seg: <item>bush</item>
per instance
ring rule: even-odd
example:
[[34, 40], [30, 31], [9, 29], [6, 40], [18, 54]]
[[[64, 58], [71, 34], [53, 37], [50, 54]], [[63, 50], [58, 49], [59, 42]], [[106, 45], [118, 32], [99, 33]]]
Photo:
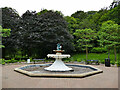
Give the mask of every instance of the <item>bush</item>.
[[16, 60], [13, 58], [10, 60], [5, 60], [5, 63], [15, 63], [19, 61], [17, 60]]
[[19, 62], [18, 61], [18, 60], [14, 60], [13, 63]]
[[15, 58], [12, 58], [11, 61], [11, 63], [15, 63], [16, 62]]
[[105, 60], [100, 60], [100, 63], [105, 64]]
[[120, 66], [120, 61], [117, 61], [116, 63], [119, 68]]
[[26, 62], [26, 60], [21, 60], [22, 62]]
[[91, 52], [96, 53], [100, 53], [107, 52], [107, 49], [102, 47], [94, 47], [91, 51]]
[[0, 59], [0, 64], [5, 65], [5, 60], [4, 59]]
[[81, 58], [80, 60], [78, 57], [77, 62], [81, 62]]
[[2, 65], [5, 65], [5, 62], [2, 62]]
[[68, 60], [63, 61], [67, 63], [70, 61]]
[[11, 60], [6, 60], [5, 63], [11, 63]]
[[110, 63], [110, 64], [115, 65], [115, 61], [111, 60]]

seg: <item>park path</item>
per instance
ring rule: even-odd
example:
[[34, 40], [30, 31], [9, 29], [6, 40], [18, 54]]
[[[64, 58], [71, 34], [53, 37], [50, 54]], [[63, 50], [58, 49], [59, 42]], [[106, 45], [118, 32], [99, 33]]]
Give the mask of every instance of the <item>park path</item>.
[[[116, 67], [106, 67], [103, 65], [93, 65], [96, 67], [104, 71], [103, 72], [103, 73], [98, 74], [83, 78], [52, 78], [48, 77], [50, 78], [44, 77], [29, 77], [20, 73], [14, 71], [14, 67], [15, 68], [22, 66], [23, 66], [23, 64], [19, 64], [20, 65], [6, 65], [2, 66], [2, 88], [118, 88], [118, 68]], [[24, 66], [25, 65], [27, 64], [24, 64]]]

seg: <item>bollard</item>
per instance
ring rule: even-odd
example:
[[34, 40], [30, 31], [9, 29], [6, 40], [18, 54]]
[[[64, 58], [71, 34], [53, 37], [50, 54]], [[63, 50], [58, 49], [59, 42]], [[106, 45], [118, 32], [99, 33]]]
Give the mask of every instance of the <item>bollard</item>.
[[30, 63], [30, 59], [27, 59], [27, 63]]

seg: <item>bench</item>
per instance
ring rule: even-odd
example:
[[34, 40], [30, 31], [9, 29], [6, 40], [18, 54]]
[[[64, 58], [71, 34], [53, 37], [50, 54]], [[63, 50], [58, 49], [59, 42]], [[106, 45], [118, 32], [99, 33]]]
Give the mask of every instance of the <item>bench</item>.
[[86, 64], [90, 64], [95, 63], [97, 65], [99, 65], [99, 60], [88, 60], [87, 59]]
[[35, 65], [35, 61], [40, 61], [38, 60], [44, 61], [46, 59], [33, 59]]

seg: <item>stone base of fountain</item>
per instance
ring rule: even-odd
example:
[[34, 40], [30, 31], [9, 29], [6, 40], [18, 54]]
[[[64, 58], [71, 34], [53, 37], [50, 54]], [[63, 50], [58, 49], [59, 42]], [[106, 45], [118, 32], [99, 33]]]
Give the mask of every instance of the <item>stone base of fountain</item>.
[[62, 71], [69, 71], [73, 70], [73, 69], [65, 65], [63, 61], [62, 62], [62, 58], [68, 58], [71, 56], [68, 54], [63, 54], [61, 53], [65, 51], [63, 50], [54, 50], [53, 51], [57, 53], [55, 54], [48, 54], [47, 57], [50, 58], [55, 58], [55, 62], [50, 66], [45, 68], [44, 69], [48, 71], [59, 71], [57, 72]]
[[63, 61], [62, 62], [62, 58], [68, 58], [71, 56], [68, 54], [63, 54], [61, 53], [65, 51], [63, 50], [52, 50], [56, 52], [56, 54], [48, 54], [47, 57], [50, 58], [55, 58], [55, 62], [50, 66], [46, 68], [44, 68], [45, 70], [52, 71], [59, 71], [57, 72], [62, 71], [69, 71], [73, 70], [73, 69], [65, 65]]
[[70, 68], [63, 63], [61, 59], [56, 59], [56, 61], [50, 66], [46, 68], [44, 68], [45, 70], [52, 71], [69, 71], [74, 69]]
[[17, 68], [15, 68], [15, 71], [19, 72], [32, 77], [68, 77], [72, 78], [70, 77], [75, 78], [84, 78], [82, 77], [90, 76], [95, 74], [102, 73], [103, 71], [90, 65], [75, 64], [66, 64], [66, 66], [67, 66], [74, 69], [74, 71], [69, 71], [65, 72], [61, 71], [57, 72], [59, 71], [51, 71], [53, 72], [45, 70], [44, 68], [47, 67], [51, 66], [51, 64], [34, 64], [32, 65], [27, 65]]

